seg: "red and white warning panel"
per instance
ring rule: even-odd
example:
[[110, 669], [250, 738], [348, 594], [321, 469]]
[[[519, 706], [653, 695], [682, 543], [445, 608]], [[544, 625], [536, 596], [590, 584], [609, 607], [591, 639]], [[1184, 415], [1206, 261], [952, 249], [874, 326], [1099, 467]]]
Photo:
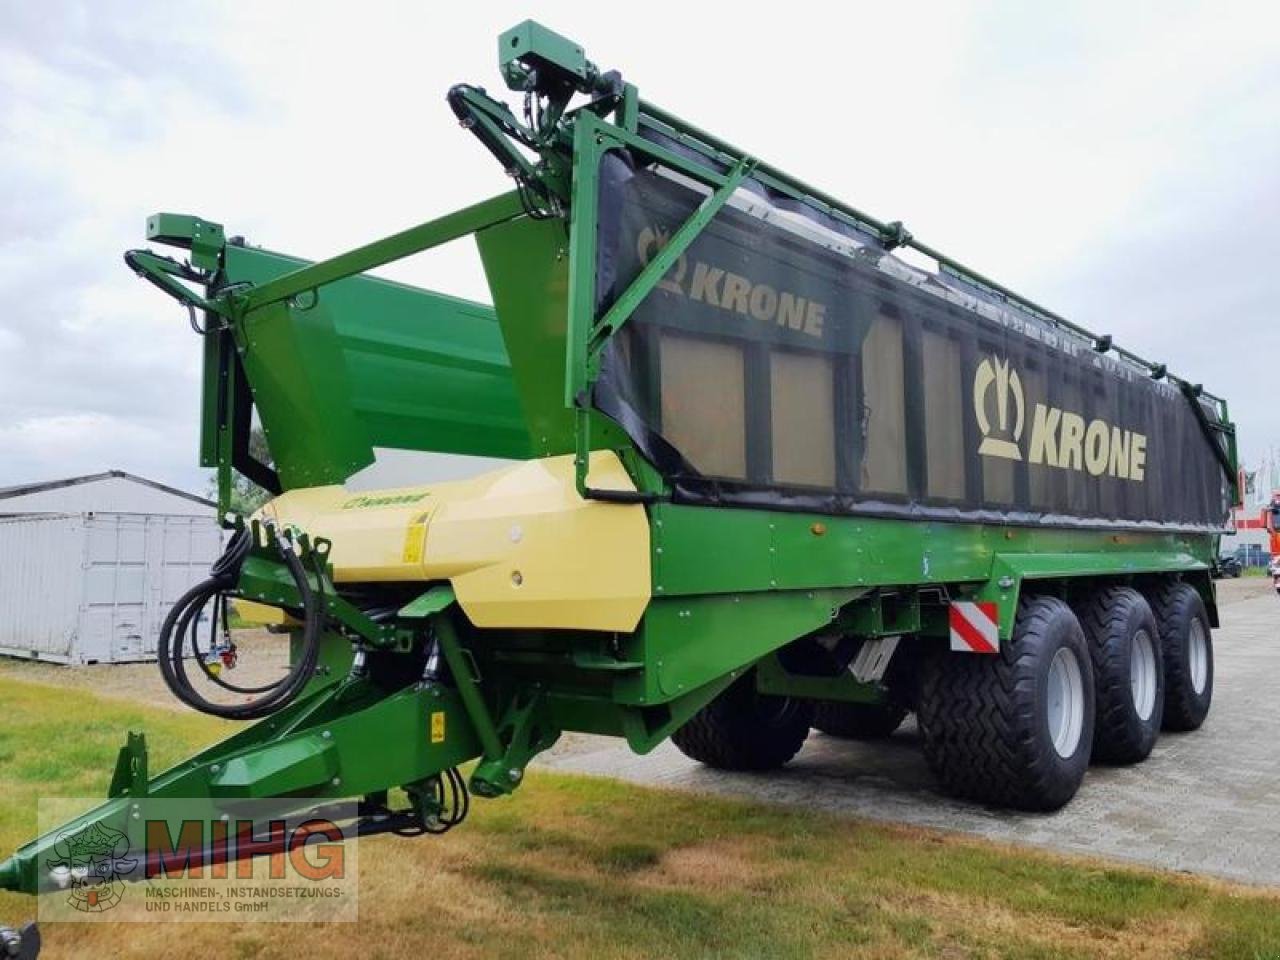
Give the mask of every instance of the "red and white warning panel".
[[996, 602], [952, 602], [949, 609], [950, 647], [952, 651], [983, 653], [995, 653], [999, 652], [998, 608]]

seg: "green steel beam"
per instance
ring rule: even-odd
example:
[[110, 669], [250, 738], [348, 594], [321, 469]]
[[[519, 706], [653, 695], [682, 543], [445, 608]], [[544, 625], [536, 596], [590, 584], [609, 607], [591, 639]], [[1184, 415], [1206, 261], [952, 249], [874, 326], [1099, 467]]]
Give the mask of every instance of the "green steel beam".
[[720, 186], [707, 196], [620, 296], [592, 329], [588, 349], [588, 379], [593, 381], [599, 372], [600, 352], [610, 337], [617, 333], [667, 272], [686, 251], [697, 237], [709, 224], [750, 173], [754, 162], [748, 158], [743, 158], [738, 161]]
[[189, 272], [185, 266], [169, 258], [155, 254], [145, 250], [131, 250], [126, 255], [126, 262], [137, 274], [155, 285], [187, 307], [204, 311], [218, 310], [217, 305], [198, 294], [176, 278], [186, 277]]
[[[565, 407], [586, 406], [588, 345], [595, 314], [595, 296], [598, 201], [598, 163], [604, 151], [604, 139], [598, 132], [607, 126], [593, 114], [583, 111], [577, 115], [574, 130], [574, 153], [569, 240], [569, 287], [567, 303], [565, 370]], [[581, 458], [581, 437], [579, 437], [579, 458]]]
[[523, 208], [517, 193], [511, 192], [469, 206], [323, 261], [318, 262], [266, 283], [245, 294], [241, 305], [244, 313], [284, 300], [344, 278], [365, 272], [414, 254], [419, 253], [523, 214]]
[[878, 684], [860, 682], [847, 670], [835, 676], [815, 676], [789, 673], [782, 665], [775, 653], [760, 660], [756, 668], [756, 685], [759, 692], [770, 695], [866, 704], [881, 704], [886, 702], [886, 690]]
[[[131, 776], [130, 791], [114, 797], [75, 820], [28, 843], [0, 865], [0, 888], [34, 894], [52, 887], [46, 864], [61, 833], [96, 823], [129, 833], [131, 804], [136, 800], [178, 798], [192, 802], [185, 817], [215, 819], [245, 799], [292, 796], [334, 800], [369, 795], [392, 787], [413, 784], [475, 757], [481, 750], [457, 692], [436, 683], [415, 684], [388, 694], [366, 679], [354, 679], [319, 690], [146, 782], [141, 792]], [[131, 763], [145, 768], [142, 742], [132, 737], [125, 749]], [[430, 714], [445, 713], [444, 738], [438, 741], [429, 736]]]
[[222, 225], [196, 216], [161, 212], [153, 215], [146, 220], [146, 240], [182, 247], [191, 251], [191, 261], [198, 268], [214, 272], [218, 267], [225, 244], [225, 232]]
[[440, 615], [433, 620], [433, 633], [451, 673], [461, 701], [483, 750], [483, 756], [486, 761], [496, 761], [503, 755], [503, 748], [490, 712], [480, 692], [480, 682], [460, 644], [457, 633], [448, 615]]

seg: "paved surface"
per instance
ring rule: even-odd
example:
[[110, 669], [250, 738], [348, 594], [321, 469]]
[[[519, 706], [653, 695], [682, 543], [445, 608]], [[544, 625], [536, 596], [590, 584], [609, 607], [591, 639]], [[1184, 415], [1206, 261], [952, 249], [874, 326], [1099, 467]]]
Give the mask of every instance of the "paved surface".
[[905, 726], [889, 741], [871, 745], [846, 742], [815, 732], [790, 766], [769, 776], [717, 772], [687, 759], [668, 742], [646, 757], [635, 756], [613, 739], [576, 737], [541, 761], [546, 766], [669, 787], [715, 792], [966, 833], [1065, 851], [1136, 861], [1157, 867], [1211, 874], [1250, 883], [1280, 886], [1280, 599], [1255, 589], [1222, 607], [1223, 628], [1215, 632], [1216, 676], [1214, 705], [1205, 726], [1191, 734], [1164, 734], [1147, 762], [1132, 768], [1092, 767], [1075, 801], [1053, 815], [1033, 815], [990, 810], [957, 802], [937, 793], [920, 751], [915, 726]]

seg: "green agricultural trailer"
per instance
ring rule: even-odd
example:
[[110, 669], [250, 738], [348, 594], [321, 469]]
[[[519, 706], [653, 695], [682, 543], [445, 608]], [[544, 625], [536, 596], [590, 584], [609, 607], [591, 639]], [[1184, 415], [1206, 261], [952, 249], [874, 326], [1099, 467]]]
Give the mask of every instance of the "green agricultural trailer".
[[[529, 21], [498, 38], [501, 76], [524, 99], [518, 112], [470, 84], [448, 91], [451, 112], [512, 179], [514, 189], [314, 264], [254, 247], [202, 217], [158, 213], [147, 221], [147, 240], [186, 251], [183, 262], [146, 249], [127, 253], [128, 266], [184, 305], [204, 350], [201, 463], [216, 470], [230, 546], [207, 580], [177, 602], [161, 633], [159, 665], [172, 691], [197, 710], [258, 723], [152, 779], [142, 736], [130, 734], [105, 802], [70, 826], [126, 829], [137, 798], [204, 798], [211, 816], [249, 797], [358, 799], [369, 823], [445, 830], [465, 816], [469, 793], [493, 798], [517, 791], [531, 760], [567, 730], [618, 736], [642, 754], [669, 737], [691, 758], [724, 769], [772, 770], [788, 763], [814, 727], [837, 737], [884, 738], [914, 712], [927, 760], [945, 791], [984, 804], [1050, 811], [1073, 797], [1091, 759], [1133, 764], [1146, 758], [1161, 730], [1195, 730], [1211, 706], [1216, 605], [1209, 569], [1236, 490], [1235, 435], [1224, 400], [986, 279], [917, 240], [900, 222], [882, 223], [646, 101], [616, 72], [599, 70], [575, 43]], [[492, 295], [492, 308], [371, 277], [366, 272], [462, 237], [474, 237]], [[356, 494], [345, 485], [381, 448], [503, 457], [512, 465], [468, 479]], [[228, 618], [233, 602], [274, 608], [292, 649], [289, 672], [265, 686], [235, 686]], [[0, 862], [0, 888], [36, 893], [50, 888], [51, 832]], [[269, 490], [273, 498], [250, 518], [231, 512], [237, 474]], [[248, 439], [256, 421], [265, 431], [270, 461], [254, 458]]]

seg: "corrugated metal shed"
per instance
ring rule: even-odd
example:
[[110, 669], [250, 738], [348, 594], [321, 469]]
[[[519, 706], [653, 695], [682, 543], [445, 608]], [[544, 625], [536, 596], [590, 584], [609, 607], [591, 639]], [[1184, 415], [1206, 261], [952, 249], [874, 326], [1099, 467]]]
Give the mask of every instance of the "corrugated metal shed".
[[0, 515], [36, 513], [76, 513], [101, 512], [175, 515], [208, 517], [212, 515], [216, 505], [211, 501], [160, 483], [118, 470], [111, 470], [92, 475], [0, 488]]
[[88, 477], [0, 489], [0, 654], [69, 663], [119, 662], [154, 659], [160, 625], [176, 599], [206, 573], [221, 551], [223, 538], [210, 501], [117, 470]]

